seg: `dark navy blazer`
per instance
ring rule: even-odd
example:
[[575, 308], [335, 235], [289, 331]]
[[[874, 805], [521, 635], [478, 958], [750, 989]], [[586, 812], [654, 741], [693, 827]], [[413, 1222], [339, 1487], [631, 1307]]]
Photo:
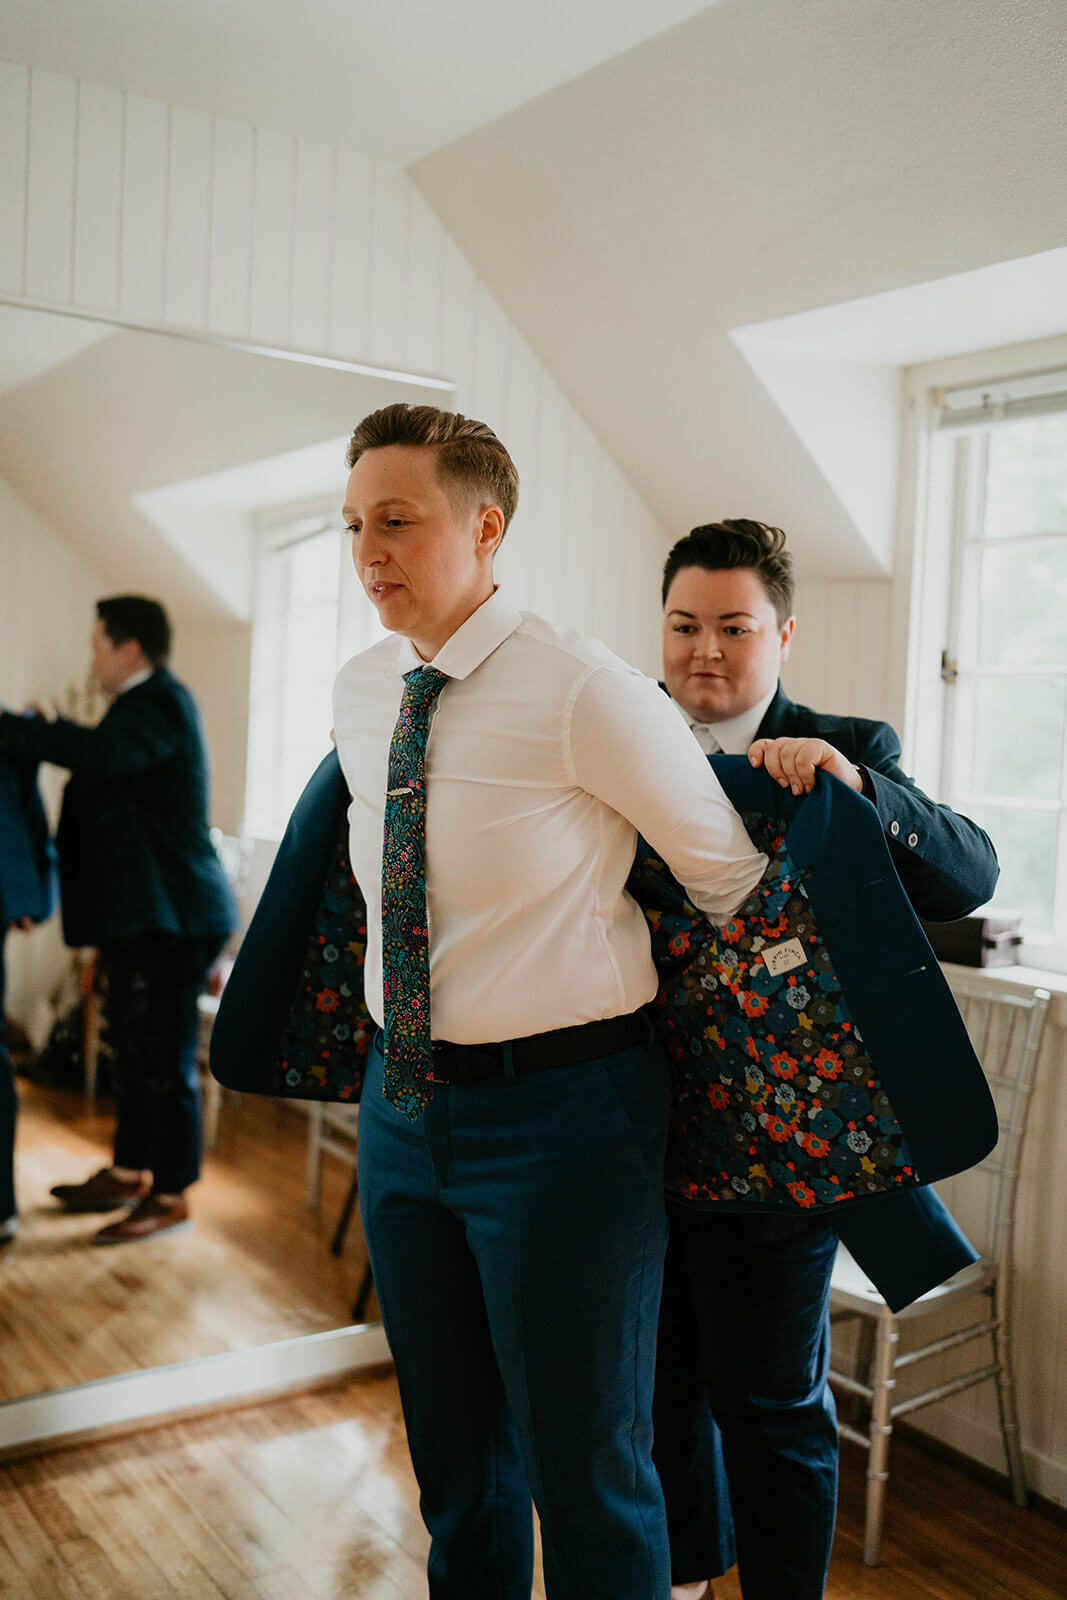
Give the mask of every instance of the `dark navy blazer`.
[[[687, 1194], [681, 1151], [711, 1151], [717, 1175], [693, 1201], [737, 1210], [824, 1211], [892, 1305], [901, 1307], [976, 1257], [929, 1183], [975, 1163], [993, 1146], [997, 1132], [992, 1100], [951, 995], [896, 875], [872, 804], [835, 780], [821, 778], [811, 796], [794, 797], [741, 757], [713, 757], [719, 780], [760, 844], [776, 853], [753, 898], [725, 930], [716, 930], [686, 902], [682, 890], [643, 845], [630, 885], [650, 922], [662, 989], [652, 1011], [677, 1065], [673, 1184]], [[223, 997], [212, 1038], [211, 1067], [222, 1083], [239, 1090], [325, 1099], [358, 1099], [370, 1020], [361, 999], [366, 910], [347, 860], [347, 791], [335, 753], [322, 762], [299, 801]], [[793, 1098], [760, 1099], [768, 1082], [775, 1093], [817, 1077], [826, 1102], [813, 1108], [821, 1129], [802, 1149], [795, 1136], [809, 1130]], [[801, 1012], [830, 1055], [797, 1068], [770, 1065], [778, 1044], [804, 1028]], [[780, 995], [809, 987], [814, 998], [793, 1009]], [[744, 1103], [730, 1098], [739, 1078], [757, 1089]], [[704, 1011], [694, 1021], [694, 996], [704, 997]], [[731, 1159], [719, 1160], [724, 1129]], [[788, 1161], [780, 1159], [792, 1118]], [[776, 976], [760, 953], [769, 945]], [[748, 1174], [739, 1185], [738, 1155]], [[697, 1128], [691, 1116], [702, 1093]]]
[[100, 945], [152, 931], [192, 936], [227, 934], [236, 924], [236, 910], [225, 874], [210, 839], [208, 823], [209, 762], [198, 708], [188, 689], [163, 667], [142, 683], [117, 696], [97, 727], [85, 727], [62, 717], [52, 721], [0, 713], [0, 752], [70, 768], [57, 836], [64, 934], [69, 945]]
[[779, 686], [757, 730], [756, 738], [817, 737], [825, 740], [862, 771], [865, 794], [879, 814], [892, 862], [918, 915], [928, 921], [947, 921], [964, 916], [991, 899], [1000, 873], [995, 850], [986, 833], [969, 819], [930, 799], [900, 767], [901, 747], [897, 733], [887, 722], [822, 713], [792, 701]]
[[25, 917], [37, 922], [45, 920], [53, 908], [54, 856], [49, 840], [47, 823], [37, 788], [35, 764], [11, 760], [0, 751], [0, 939], [9, 922]]

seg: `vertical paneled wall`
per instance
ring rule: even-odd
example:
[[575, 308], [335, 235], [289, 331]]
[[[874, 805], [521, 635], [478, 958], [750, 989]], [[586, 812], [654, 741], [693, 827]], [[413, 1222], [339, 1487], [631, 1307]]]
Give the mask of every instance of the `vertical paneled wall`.
[[666, 540], [664, 532], [499, 307], [403, 172], [385, 161], [12, 63], [0, 62], [0, 130], [7, 155], [0, 178], [0, 295], [80, 309], [128, 320], [358, 361], [454, 381], [457, 407], [491, 422], [512, 449], [522, 478], [522, 505], [501, 557], [501, 574], [520, 603], [601, 636], [644, 669], [656, 671], [658, 656], [655, 586]]
[[889, 580], [817, 581], [798, 583], [796, 602], [797, 623], [791, 654], [783, 673], [783, 685], [793, 699], [822, 711], [890, 720], [900, 725], [892, 687], [889, 645], [889, 614], [891, 585]]
[[[96, 598], [108, 588], [101, 575], [4, 481], [0, 479], [0, 705], [18, 710], [31, 700], [50, 710], [72, 711], [87, 683], [90, 632]], [[56, 919], [46, 927], [27, 934], [10, 934], [6, 944], [8, 975], [7, 998], [9, 1011], [24, 1025], [30, 1024], [34, 998], [46, 994], [67, 965]], [[65, 775], [53, 768], [45, 768], [42, 782], [54, 818]]]

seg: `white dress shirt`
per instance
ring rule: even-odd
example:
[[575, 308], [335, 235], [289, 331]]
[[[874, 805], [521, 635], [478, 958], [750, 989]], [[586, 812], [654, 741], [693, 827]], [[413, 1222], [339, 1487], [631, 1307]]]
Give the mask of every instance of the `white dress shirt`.
[[746, 711], [734, 717], [715, 722], [703, 722], [694, 718], [679, 705], [679, 710], [704, 753], [745, 754], [755, 739], [761, 722], [777, 690], [777, 683], [767, 695]]
[[[729, 917], [760, 878], [765, 864], [689, 733], [656, 683], [614, 656], [603, 644], [512, 608], [497, 591], [451, 636], [432, 663], [449, 677], [433, 710], [426, 755], [426, 870], [433, 1036], [464, 1044], [504, 1040], [633, 1012], [653, 997], [658, 987], [644, 915], [625, 889], [639, 831], [665, 860], [697, 905], [716, 921]], [[369, 907], [365, 998], [375, 1021], [382, 1023], [380, 884], [388, 753], [407, 671], [424, 664], [409, 641], [393, 636], [353, 658], [339, 672], [334, 691], [334, 723], [340, 761], [353, 798], [349, 812], [351, 862]]]

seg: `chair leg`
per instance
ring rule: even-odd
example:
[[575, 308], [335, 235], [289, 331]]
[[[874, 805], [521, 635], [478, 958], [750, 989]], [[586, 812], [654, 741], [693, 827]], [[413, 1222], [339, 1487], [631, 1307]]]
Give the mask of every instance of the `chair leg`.
[[352, 1310], [353, 1322], [358, 1323], [365, 1321], [366, 1309], [373, 1286], [373, 1278], [371, 1266], [367, 1263]]
[[314, 1211], [319, 1208], [321, 1197], [321, 1172], [322, 1152], [321, 1147], [323, 1116], [321, 1105], [313, 1102], [308, 1109], [309, 1126], [308, 1135], [307, 1170], [307, 1207]]
[[993, 1336], [995, 1357], [999, 1365], [997, 1392], [1001, 1428], [1006, 1458], [1012, 1485], [1013, 1500], [1016, 1506], [1024, 1509], [1029, 1503], [1026, 1479], [1020, 1441], [1015, 1396], [1015, 1381], [1011, 1355], [1011, 1340], [1008, 1320], [1007, 1285], [999, 1275], [994, 1293], [997, 1322]]
[[219, 1082], [210, 1074], [205, 1061], [201, 1074], [202, 1104], [202, 1136], [203, 1148], [208, 1151], [214, 1151], [217, 1144], [219, 1112], [222, 1091]]
[[334, 1255], [339, 1257], [342, 1253], [345, 1238], [351, 1219], [358, 1193], [358, 1177], [357, 1170], [353, 1169], [352, 1177], [335, 1231], [331, 1245], [331, 1251]]
[[[856, 1349], [853, 1372], [856, 1378], [869, 1383], [874, 1361], [875, 1325], [869, 1317], [859, 1317], [856, 1332]], [[868, 1428], [870, 1419], [870, 1404], [862, 1395], [854, 1394], [849, 1399], [849, 1412], [852, 1425], [858, 1428]]]
[[898, 1335], [896, 1321], [888, 1312], [878, 1321], [871, 1384], [873, 1395], [869, 1430], [870, 1440], [868, 1468], [863, 1562], [868, 1567], [880, 1566], [890, 1440], [892, 1431], [892, 1397], [895, 1386], [894, 1372]]

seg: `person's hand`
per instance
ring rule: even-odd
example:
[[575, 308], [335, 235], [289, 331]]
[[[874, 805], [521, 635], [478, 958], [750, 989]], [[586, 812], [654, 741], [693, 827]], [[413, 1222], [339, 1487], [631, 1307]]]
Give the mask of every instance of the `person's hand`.
[[861, 772], [833, 746], [818, 738], [781, 737], [776, 739], [758, 739], [748, 750], [748, 757], [753, 767], [763, 766], [769, 775], [782, 786], [790, 788], [794, 795], [810, 792], [814, 785], [816, 771], [821, 769], [845, 783], [856, 792], [862, 793], [863, 784]]
[[9, 923], [9, 927], [21, 931], [29, 931], [34, 925], [34, 920], [27, 916], [23, 916], [14, 919]]

